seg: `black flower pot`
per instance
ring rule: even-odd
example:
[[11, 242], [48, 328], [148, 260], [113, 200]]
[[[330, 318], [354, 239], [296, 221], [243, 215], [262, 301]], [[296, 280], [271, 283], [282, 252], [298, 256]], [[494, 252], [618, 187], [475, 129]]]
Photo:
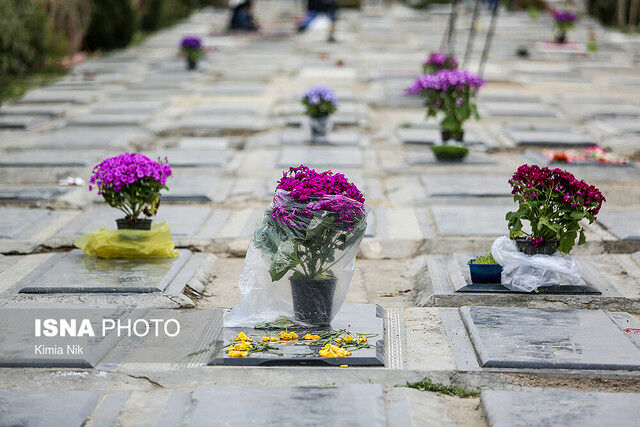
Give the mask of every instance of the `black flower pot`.
[[567, 42], [567, 37], [565, 32], [560, 32], [556, 34], [556, 38], [555, 39], [556, 43], [563, 44]]
[[441, 135], [442, 141], [443, 143], [452, 139], [459, 142], [463, 142], [464, 140], [464, 131], [462, 130], [458, 132], [454, 132], [447, 130], [441, 129]]
[[116, 220], [117, 227], [119, 230], [123, 229], [142, 230], [150, 230], [152, 223], [152, 219], [138, 219], [135, 221], [131, 221], [125, 218], [117, 219]]
[[501, 283], [501, 279], [502, 267], [498, 264], [479, 264], [473, 263], [471, 259], [468, 263], [472, 283]]
[[298, 278], [290, 277], [294, 312], [296, 320], [314, 326], [324, 326], [329, 325], [332, 317], [332, 310], [337, 278], [333, 277], [328, 279], [316, 279]]
[[516, 238], [515, 240], [518, 251], [528, 255], [534, 255], [538, 254], [553, 255], [557, 251], [559, 244], [559, 240], [555, 239], [545, 240], [534, 247], [532, 243], [528, 239], [524, 238]]
[[198, 61], [191, 59], [187, 58], [186, 63], [187, 61], [187, 69], [190, 70], [196, 70], [198, 65]]

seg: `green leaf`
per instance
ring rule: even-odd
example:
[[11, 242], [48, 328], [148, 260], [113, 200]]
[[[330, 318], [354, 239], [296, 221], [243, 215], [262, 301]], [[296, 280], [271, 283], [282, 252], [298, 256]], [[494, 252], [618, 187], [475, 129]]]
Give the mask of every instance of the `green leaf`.
[[279, 233], [279, 229], [269, 215], [265, 215], [258, 226], [255, 234], [253, 238], [254, 245], [264, 253], [272, 257], [274, 256], [283, 240], [287, 238], [283, 233]]
[[314, 216], [310, 221], [306, 228], [306, 238], [308, 239], [322, 232], [323, 228], [323, 222], [322, 217], [318, 216]]
[[582, 245], [582, 244], [586, 243], [586, 238], [583, 229], [580, 229], [579, 236], [578, 245]]
[[295, 242], [291, 239], [287, 239], [280, 244], [276, 253], [272, 258], [272, 262], [269, 271], [272, 281], [278, 281], [291, 269], [295, 268], [300, 262], [297, 252]]
[[574, 245], [575, 245], [575, 241], [577, 237], [577, 232], [573, 232], [565, 233], [561, 236], [558, 250], [564, 253], [569, 253]]

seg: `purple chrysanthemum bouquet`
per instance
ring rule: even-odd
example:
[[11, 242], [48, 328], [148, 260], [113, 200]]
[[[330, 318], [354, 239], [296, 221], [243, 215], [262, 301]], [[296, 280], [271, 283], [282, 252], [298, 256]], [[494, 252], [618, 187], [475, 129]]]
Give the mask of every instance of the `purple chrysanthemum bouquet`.
[[189, 63], [197, 63], [202, 55], [202, 47], [201, 38], [194, 36], [185, 36], [181, 41], [181, 52], [186, 58]]
[[558, 31], [558, 40], [563, 42], [565, 41], [567, 32], [572, 29], [577, 21], [577, 15], [571, 11], [561, 10], [553, 10], [552, 13], [554, 19], [555, 25]]
[[461, 140], [464, 122], [472, 116], [479, 118], [476, 105], [473, 101], [477, 92], [486, 82], [478, 75], [465, 70], [455, 69], [451, 70], [442, 70], [432, 74], [426, 74], [418, 77], [407, 91], [409, 95], [423, 96], [428, 118], [442, 115], [441, 124], [441, 129], [450, 132], [454, 139]]
[[[506, 218], [509, 228], [511, 238], [526, 237], [535, 247], [545, 241], [554, 240], [559, 241], [559, 251], [569, 253], [577, 241], [578, 246], [585, 243], [585, 236], [580, 221], [585, 219], [592, 224], [606, 199], [596, 187], [575, 178], [571, 173], [558, 169], [551, 169], [534, 165], [521, 165], [509, 181], [514, 199], [519, 206], [517, 211], [507, 213]], [[522, 221], [528, 221], [531, 228], [531, 233], [524, 232]]]
[[135, 153], [126, 153], [113, 157], [107, 158], [93, 168], [89, 189], [92, 190], [93, 186], [97, 187], [99, 195], [102, 195], [107, 204], [122, 211], [125, 215], [125, 219], [130, 223], [135, 223], [142, 214], [148, 217], [155, 215], [160, 202], [160, 190], [167, 190], [166, 181], [172, 172], [166, 158], [162, 161], [154, 161], [143, 155]]
[[427, 59], [423, 64], [423, 74], [432, 74], [438, 71], [445, 69], [455, 69], [458, 67], [458, 63], [457, 59], [454, 54], [449, 54], [442, 52], [433, 52]]
[[273, 281], [277, 281], [292, 269], [294, 276], [312, 279], [325, 279], [332, 276], [331, 268], [339, 258], [335, 253], [359, 244], [366, 228], [366, 213], [365, 200], [358, 188], [347, 180], [343, 174], [335, 174], [330, 171], [319, 172], [302, 165], [288, 169], [278, 183], [273, 202], [267, 212], [259, 229], [254, 238], [255, 246], [273, 258], [269, 272]]
[[241, 296], [239, 305], [225, 319], [226, 324], [236, 326], [251, 326], [263, 322], [271, 322], [283, 316], [289, 319], [294, 315], [296, 322], [307, 325], [328, 325], [344, 301], [355, 267], [356, 255], [366, 230], [368, 209], [361, 191], [342, 174], [329, 171], [319, 172], [302, 165], [285, 171], [278, 183], [274, 197], [261, 220], [251, 241], [240, 277], [239, 287]]
[[338, 102], [337, 96], [333, 90], [327, 87], [321, 86], [317, 86], [309, 89], [302, 96], [301, 101], [305, 109], [305, 114], [311, 117], [317, 118], [318, 117], [325, 117], [332, 114], [337, 110]]

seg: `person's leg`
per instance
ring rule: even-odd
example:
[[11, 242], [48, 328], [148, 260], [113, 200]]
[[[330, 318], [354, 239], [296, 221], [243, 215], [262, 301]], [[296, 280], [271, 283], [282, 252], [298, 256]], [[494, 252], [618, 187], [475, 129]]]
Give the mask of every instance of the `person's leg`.
[[319, 14], [315, 11], [308, 11], [304, 18], [303, 19], [298, 26], [298, 31], [301, 32], [305, 31], [311, 23], [318, 15]]
[[335, 35], [336, 27], [337, 15], [335, 10], [333, 10], [329, 12], [328, 11], [327, 16], [331, 23], [328, 37], [327, 42], [332, 43], [336, 42]]

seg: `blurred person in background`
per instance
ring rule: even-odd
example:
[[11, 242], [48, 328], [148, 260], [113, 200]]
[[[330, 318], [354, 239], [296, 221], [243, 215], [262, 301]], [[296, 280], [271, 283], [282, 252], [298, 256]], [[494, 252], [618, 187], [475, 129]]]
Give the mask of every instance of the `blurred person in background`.
[[336, 23], [338, 16], [338, 6], [336, 0], [308, 0], [307, 5], [307, 12], [306, 14], [298, 26], [298, 32], [304, 32], [318, 16], [324, 15], [329, 19], [330, 23], [329, 35], [327, 41], [331, 43], [336, 41], [335, 37]]
[[254, 19], [252, 12], [252, 0], [229, 0], [229, 6], [232, 11], [232, 16], [229, 25], [229, 31], [239, 31], [254, 32], [259, 30], [259, 26]]

